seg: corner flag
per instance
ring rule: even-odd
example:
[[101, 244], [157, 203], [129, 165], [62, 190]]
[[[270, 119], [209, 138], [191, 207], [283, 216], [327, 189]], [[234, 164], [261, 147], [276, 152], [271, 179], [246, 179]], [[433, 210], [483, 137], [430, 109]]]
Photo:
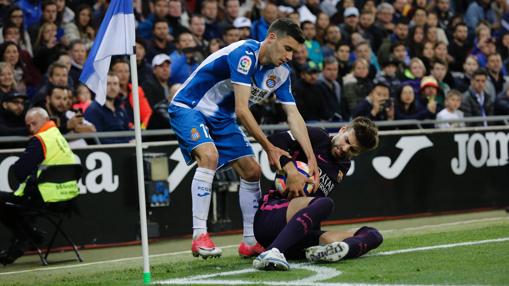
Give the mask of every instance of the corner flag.
[[105, 16], [101, 24], [94, 42], [80, 76], [80, 81], [89, 87], [95, 94], [95, 100], [101, 104], [104, 104], [106, 98], [107, 76], [112, 55], [130, 55], [134, 54], [135, 38], [135, 22], [132, 3], [134, 1], [126, 0], [111, 0]]

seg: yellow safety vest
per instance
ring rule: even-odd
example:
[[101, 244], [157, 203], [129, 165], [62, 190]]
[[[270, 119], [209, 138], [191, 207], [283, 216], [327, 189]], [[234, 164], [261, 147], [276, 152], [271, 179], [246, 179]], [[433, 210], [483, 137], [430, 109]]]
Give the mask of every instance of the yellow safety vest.
[[[43, 125], [41, 128], [35, 135], [40, 141], [43, 147], [44, 159], [40, 166], [45, 166], [69, 164], [75, 164], [76, 162], [75, 155], [71, 150], [66, 140], [62, 135], [59, 130], [53, 122], [52, 120]], [[53, 202], [60, 202], [69, 200], [75, 197], [79, 194], [79, 189], [76, 181], [73, 180], [61, 183], [44, 182], [37, 185], [44, 202], [50, 203]], [[24, 192], [26, 181], [20, 185], [20, 186], [15, 193], [16, 196], [22, 196]], [[40, 169], [37, 173], [38, 178], [41, 172]]]

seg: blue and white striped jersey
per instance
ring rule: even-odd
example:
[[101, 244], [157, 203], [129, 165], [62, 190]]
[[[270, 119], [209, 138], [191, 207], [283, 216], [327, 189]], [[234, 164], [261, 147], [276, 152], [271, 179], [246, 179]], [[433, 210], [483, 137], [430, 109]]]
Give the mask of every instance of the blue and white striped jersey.
[[272, 65], [262, 66], [259, 61], [260, 42], [252, 40], [246, 40], [237, 42], [215, 52], [205, 59], [183, 84], [174, 97], [171, 104], [186, 108], [193, 108], [199, 110], [205, 117], [230, 118], [235, 118], [235, 101], [232, 84], [251, 86], [250, 104], [259, 103], [264, 99], [275, 94], [277, 100], [283, 104], [296, 104], [291, 92], [290, 73], [290, 67], [286, 64], [276, 67]]

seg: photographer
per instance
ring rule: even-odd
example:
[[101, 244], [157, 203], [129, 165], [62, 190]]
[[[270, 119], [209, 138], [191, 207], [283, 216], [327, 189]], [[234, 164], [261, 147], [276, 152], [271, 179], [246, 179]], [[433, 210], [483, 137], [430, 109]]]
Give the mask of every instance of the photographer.
[[176, 45], [177, 49], [169, 55], [172, 63], [171, 68], [171, 73], [170, 84], [183, 83], [199, 65], [204, 57], [191, 33], [187, 32], [182, 32], [178, 37]]
[[385, 79], [381, 78], [374, 79], [374, 84], [368, 96], [357, 105], [353, 114], [353, 118], [360, 116], [364, 116], [374, 121], [394, 120], [394, 104], [393, 100], [389, 96], [389, 84]]

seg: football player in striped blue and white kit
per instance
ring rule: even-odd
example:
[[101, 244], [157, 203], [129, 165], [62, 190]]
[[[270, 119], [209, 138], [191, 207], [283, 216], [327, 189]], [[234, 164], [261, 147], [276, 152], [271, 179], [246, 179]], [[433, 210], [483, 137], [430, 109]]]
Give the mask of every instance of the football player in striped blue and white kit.
[[[261, 172], [260, 167], [254, 158], [253, 150], [246, 136], [237, 124], [237, 119], [266, 151], [271, 164], [281, 170], [279, 158], [290, 154], [270, 143], [267, 139], [249, 109], [249, 105], [259, 103], [272, 96], [282, 103], [290, 129], [306, 154], [313, 176], [318, 170], [316, 161], [304, 121], [296, 106], [291, 90], [289, 61], [304, 39], [300, 27], [288, 19], [279, 19], [272, 23], [263, 42], [248, 40], [236, 42], [208, 56], [182, 85], [174, 97], [168, 109], [171, 125], [177, 136], [182, 153], [188, 165], [196, 160], [198, 166], [191, 185], [192, 196], [193, 234], [192, 252], [194, 256], [216, 257], [221, 255], [221, 249], [214, 244], [207, 233], [207, 220], [211, 198], [212, 182], [217, 169], [230, 164], [241, 178], [239, 193], [240, 206], [243, 214], [244, 238], [239, 247], [239, 254], [246, 257], [255, 256], [262, 252], [263, 248], [255, 241], [253, 229], [253, 219], [258, 206], [260, 191], [259, 181]], [[306, 181], [317, 184], [318, 176], [308, 180], [300, 176], [295, 176], [287, 180], [289, 191], [295, 196], [303, 195], [302, 190]]]

